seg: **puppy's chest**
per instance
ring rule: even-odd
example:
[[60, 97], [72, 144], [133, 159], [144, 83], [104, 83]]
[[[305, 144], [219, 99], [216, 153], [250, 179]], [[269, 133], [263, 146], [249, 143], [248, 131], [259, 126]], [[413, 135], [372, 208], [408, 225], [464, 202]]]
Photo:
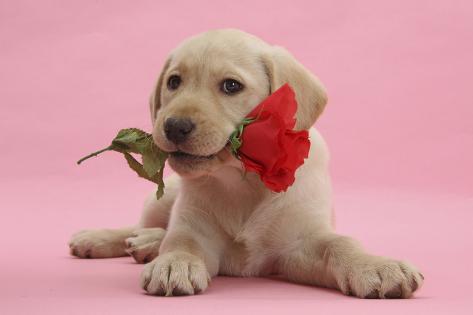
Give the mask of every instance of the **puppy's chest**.
[[211, 195], [207, 195], [210, 206], [217, 223], [220, 227], [231, 239], [235, 239], [244, 228], [250, 218], [255, 210], [265, 197], [265, 191], [253, 183], [258, 180], [254, 174], [246, 174], [230, 169], [217, 174], [216, 176]]
[[[272, 263], [273, 261], [272, 257], [266, 255], [265, 250], [258, 250], [265, 241], [265, 237], [254, 232], [249, 238], [247, 233], [252, 230], [252, 217], [243, 216], [235, 214], [236, 215], [223, 217], [220, 221], [220, 227], [225, 232], [226, 245], [222, 253], [219, 271], [220, 275], [239, 276], [257, 276], [271, 274], [273, 271]], [[244, 213], [246, 209], [237, 209]]]
[[237, 238], [240, 233], [245, 227], [252, 212], [251, 208], [253, 205], [248, 204], [245, 200], [241, 200], [241, 202], [235, 202], [227, 201], [227, 203], [215, 211], [214, 212], [214, 216], [218, 224], [221, 229], [229, 238], [233, 240]]
[[[255, 261], [255, 257], [260, 257], [265, 256], [258, 252], [254, 252], [254, 244], [258, 244], [262, 242], [263, 236], [253, 232], [255, 224], [259, 226], [266, 224], [265, 220], [261, 220], [260, 208], [272, 196], [262, 185], [256, 174], [250, 173], [243, 175], [239, 173], [226, 172], [224, 175], [217, 179], [217, 182], [213, 182], [212, 196], [207, 195], [211, 211], [216, 224], [221, 232], [226, 244], [222, 257], [220, 269], [221, 274], [240, 276], [249, 276], [258, 275], [261, 268], [249, 266], [249, 262]], [[265, 265], [264, 258], [257, 266]]]
[[256, 276], [264, 274], [269, 274], [273, 271], [271, 257], [268, 257], [263, 250], [257, 250], [265, 241], [265, 236], [258, 233], [253, 233], [255, 222], [260, 222], [258, 215], [258, 206], [244, 202], [228, 203], [226, 208], [222, 209], [216, 215], [217, 223], [223, 233], [222, 237], [226, 240], [226, 245], [223, 251], [219, 272], [223, 275], [240, 276]]

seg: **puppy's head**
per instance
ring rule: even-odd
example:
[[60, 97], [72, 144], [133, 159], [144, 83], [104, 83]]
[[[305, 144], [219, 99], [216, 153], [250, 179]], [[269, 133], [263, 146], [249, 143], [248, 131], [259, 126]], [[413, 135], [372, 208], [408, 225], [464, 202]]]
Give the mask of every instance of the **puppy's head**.
[[287, 52], [281, 48], [270, 46], [252, 35], [236, 30], [218, 30], [205, 33], [189, 39], [172, 52], [164, 66], [150, 100], [150, 106], [153, 125], [153, 139], [160, 148], [170, 153], [169, 163], [176, 172], [185, 177], [195, 177], [211, 173], [227, 163], [232, 157], [226, 148], [230, 134], [246, 115], [265, 98], [285, 83], [289, 83], [295, 91], [298, 104], [296, 129], [309, 129], [322, 111], [326, 103], [325, 91], [318, 79], [313, 76]]

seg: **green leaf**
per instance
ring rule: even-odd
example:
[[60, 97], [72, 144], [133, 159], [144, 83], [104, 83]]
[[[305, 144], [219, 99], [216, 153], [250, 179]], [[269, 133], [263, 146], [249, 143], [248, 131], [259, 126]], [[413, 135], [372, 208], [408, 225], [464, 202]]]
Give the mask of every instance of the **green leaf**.
[[238, 158], [238, 151], [242, 144], [242, 140], [241, 138], [245, 127], [256, 120], [256, 118], [246, 118], [238, 125], [237, 125], [233, 133], [230, 135], [229, 140], [230, 144], [230, 148], [234, 156]]
[[[98, 155], [106, 151], [114, 151], [123, 153], [126, 160], [130, 168], [135, 171], [138, 176], [158, 184], [157, 193], [157, 199], [161, 198], [164, 192], [164, 182], [163, 178], [165, 162], [167, 158], [168, 154], [157, 147], [152, 139], [152, 135], [135, 128], [121, 129], [112, 141], [112, 144], [108, 147], [88, 155], [77, 162], [79, 164], [90, 158]], [[130, 153], [140, 154], [142, 157], [143, 164], [139, 163]]]
[[152, 151], [146, 151], [142, 156], [143, 167], [148, 176], [152, 177], [156, 175], [161, 167], [161, 161], [154, 155]]
[[164, 192], [164, 187], [165, 187], [163, 179], [164, 171], [164, 165], [160, 170], [156, 177], [158, 186], [156, 194], [156, 196], [158, 200], [163, 196]]
[[141, 130], [134, 128], [120, 130], [116, 137], [112, 142], [112, 149], [119, 152], [130, 152], [138, 154], [143, 154], [152, 147], [154, 143], [151, 135]]
[[154, 180], [149, 176], [148, 175], [143, 168], [143, 165], [136, 160], [130, 153], [126, 152], [123, 153], [125, 158], [128, 163], [129, 167], [136, 172], [139, 177], [152, 181]]

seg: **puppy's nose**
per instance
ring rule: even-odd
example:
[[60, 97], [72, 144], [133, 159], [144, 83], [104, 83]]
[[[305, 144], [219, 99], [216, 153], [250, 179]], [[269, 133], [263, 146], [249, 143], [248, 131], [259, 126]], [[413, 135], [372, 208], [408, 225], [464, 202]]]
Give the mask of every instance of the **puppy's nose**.
[[190, 119], [186, 118], [169, 118], [165, 120], [164, 128], [165, 134], [168, 140], [176, 144], [179, 144], [183, 142], [187, 139], [189, 135], [194, 129], [195, 125]]

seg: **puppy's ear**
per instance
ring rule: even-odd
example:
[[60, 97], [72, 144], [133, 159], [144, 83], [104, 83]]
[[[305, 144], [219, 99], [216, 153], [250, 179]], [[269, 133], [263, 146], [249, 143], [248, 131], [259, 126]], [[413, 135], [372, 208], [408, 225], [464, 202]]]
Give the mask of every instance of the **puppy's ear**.
[[168, 58], [168, 59], [165, 63], [153, 90], [152, 94], [151, 92], [149, 103], [150, 107], [150, 111], [152, 123], [153, 127], [156, 119], [156, 114], [159, 109], [161, 105], [161, 89], [163, 82], [164, 78], [164, 74], [165, 74], [169, 66], [171, 58]]
[[322, 112], [327, 102], [327, 96], [324, 87], [320, 81], [303, 66], [288, 52], [283, 48], [275, 46], [271, 48], [268, 52], [264, 54], [262, 58], [268, 74], [270, 85], [270, 94], [286, 83], [292, 87], [295, 93], [298, 105], [298, 109], [296, 115], [296, 130], [309, 129], [315, 122], [318, 117]]

